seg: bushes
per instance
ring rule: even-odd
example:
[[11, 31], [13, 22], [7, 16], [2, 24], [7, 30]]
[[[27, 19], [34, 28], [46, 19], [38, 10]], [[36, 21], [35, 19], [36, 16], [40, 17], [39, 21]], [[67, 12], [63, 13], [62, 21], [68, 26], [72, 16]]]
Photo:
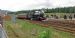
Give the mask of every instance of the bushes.
[[49, 32], [50, 32], [47, 28], [47, 30], [40, 33], [38, 37], [41, 38], [49, 38]]

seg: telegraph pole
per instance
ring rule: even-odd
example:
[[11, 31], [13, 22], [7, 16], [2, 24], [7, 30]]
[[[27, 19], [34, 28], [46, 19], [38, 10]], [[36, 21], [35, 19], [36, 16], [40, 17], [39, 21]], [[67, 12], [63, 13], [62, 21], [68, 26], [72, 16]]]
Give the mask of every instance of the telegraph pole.
[[49, 3], [49, 0], [46, 0], [46, 10], [48, 13], [49, 5], [50, 7]]
[[46, 8], [49, 8], [50, 4], [49, 6], [49, 0], [46, 0]]

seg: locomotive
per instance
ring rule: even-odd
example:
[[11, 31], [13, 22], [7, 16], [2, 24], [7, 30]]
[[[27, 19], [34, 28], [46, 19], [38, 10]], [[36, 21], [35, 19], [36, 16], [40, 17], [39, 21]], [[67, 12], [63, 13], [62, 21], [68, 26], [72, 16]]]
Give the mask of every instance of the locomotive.
[[40, 10], [35, 10], [37, 11], [31, 11], [28, 13], [25, 14], [27, 15], [19, 15], [18, 17], [19, 19], [23, 19], [34, 20], [41, 21], [46, 19], [44, 15], [44, 11]]

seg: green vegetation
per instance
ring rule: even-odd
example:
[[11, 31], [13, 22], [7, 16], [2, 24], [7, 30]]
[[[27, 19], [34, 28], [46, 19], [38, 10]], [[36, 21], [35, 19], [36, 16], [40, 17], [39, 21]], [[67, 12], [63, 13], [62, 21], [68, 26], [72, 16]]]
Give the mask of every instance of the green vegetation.
[[50, 28], [42, 27], [38, 24], [34, 24], [29, 22], [30, 21], [24, 20], [17, 20], [16, 24], [14, 24], [10, 21], [6, 21], [5, 24], [5, 28], [9, 37], [10, 38], [39, 38], [39, 35], [44, 31], [45, 31], [50, 34], [48, 34], [49, 36], [49, 38], [75, 38], [75, 36], [74, 36], [67, 32], [64, 32], [56, 30], [51, 27]]
[[58, 8], [46, 9], [46, 11], [44, 12], [49, 13], [75, 13], [75, 7], [60, 7], [62, 8]]
[[[75, 7], [62, 7], [60, 8], [56, 8], [48, 9], [50, 8], [44, 9], [45, 14], [46, 13], [75, 13]], [[11, 11], [11, 15], [12, 14], [16, 13], [15, 14], [27, 13], [28, 13], [32, 11], [33, 12], [37, 10], [42, 10], [40, 9], [35, 9], [31, 10], [23, 10], [14, 12], [12, 13]]]
[[70, 13], [45, 13], [45, 15], [49, 15], [49, 16], [53, 15], [57, 15], [58, 17], [63, 18], [64, 15], [70, 15]]

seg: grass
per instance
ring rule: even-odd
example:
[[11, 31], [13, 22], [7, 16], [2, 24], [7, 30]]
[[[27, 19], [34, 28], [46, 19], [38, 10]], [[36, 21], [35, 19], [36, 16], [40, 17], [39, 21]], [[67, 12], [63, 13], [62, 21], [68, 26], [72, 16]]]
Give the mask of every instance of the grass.
[[48, 16], [54, 15], [58, 15], [56, 16], [63, 17], [65, 15], [70, 16], [68, 15], [72, 15], [70, 14], [74, 15], [74, 13], [45, 13], [45, 15], [50, 15]]
[[[5, 28], [7, 33], [9, 37], [10, 38], [38, 38], [38, 36], [40, 33], [44, 31], [49, 30], [49, 35], [50, 37], [48, 38], [75, 38], [75, 36], [74, 36], [67, 32], [64, 32], [53, 29], [53, 27], [48, 28], [42, 27], [38, 24], [35, 24], [31, 23], [26, 20], [25, 21], [21, 20], [17, 20], [16, 23], [17, 24], [14, 24], [10, 21], [6, 21], [5, 24]], [[32, 35], [32, 33], [35, 33], [35, 35]]]

